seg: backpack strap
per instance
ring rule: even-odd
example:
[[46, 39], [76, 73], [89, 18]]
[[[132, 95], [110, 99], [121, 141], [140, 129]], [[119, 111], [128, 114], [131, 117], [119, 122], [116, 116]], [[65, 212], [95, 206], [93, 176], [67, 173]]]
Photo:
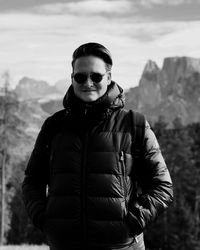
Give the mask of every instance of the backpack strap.
[[130, 117], [131, 123], [132, 144], [132, 154], [134, 158], [139, 158], [141, 153], [142, 147], [144, 142], [145, 126], [146, 121], [145, 120], [145, 116], [142, 114], [138, 112], [132, 111], [134, 110], [129, 110]]
[[50, 153], [51, 145], [52, 141], [54, 137], [57, 133], [64, 125], [65, 117], [69, 114], [65, 111], [67, 110], [60, 110], [50, 117], [49, 118], [48, 126], [46, 128], [46, 145], [49, 153]]

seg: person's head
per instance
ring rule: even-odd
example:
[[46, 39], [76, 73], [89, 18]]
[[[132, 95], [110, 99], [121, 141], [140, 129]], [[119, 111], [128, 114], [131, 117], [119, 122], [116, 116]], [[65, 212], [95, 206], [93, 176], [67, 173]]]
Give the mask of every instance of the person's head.
[[72, 61], [72, 69], [73, 71], [71, 76], [72, 80], [72, 84], [74, 91], [75, 95], [81, 99], [86, 102], [90, 102], [95, 101], [99, 98], [104, 95], [107, 90], [108, 85], [111, 83], [111, 76], [112, 60], [111, 55], [107, 48], [100, 44], [96, 43], [87, 43], [82, 45], [75, 50], [73, 54]]

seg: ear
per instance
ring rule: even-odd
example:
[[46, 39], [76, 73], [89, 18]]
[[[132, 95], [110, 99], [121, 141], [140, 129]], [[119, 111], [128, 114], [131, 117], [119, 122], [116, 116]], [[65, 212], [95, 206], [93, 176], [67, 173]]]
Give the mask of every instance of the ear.
[[112, 77], [110, 70], [107, 74], [107, 79], [108, 85], [111, 83]]

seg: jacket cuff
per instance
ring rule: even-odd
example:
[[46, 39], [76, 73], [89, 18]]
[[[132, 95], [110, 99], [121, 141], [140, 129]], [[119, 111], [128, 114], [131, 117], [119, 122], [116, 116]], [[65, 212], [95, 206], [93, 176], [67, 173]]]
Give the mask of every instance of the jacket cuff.
[[32, 220], [34, 226], [38, 228], [39, 230], [43, 232], [44, 220], [44, 212], [40, 212], [40, 213], [35, 215]]
[[127, 221], [128, 225], [130, 228], [131, 229], [131, 233], [135, 236], [136, 236], [142, 233], [143, 231], [143, 229], [139, 221], [135, 215], [129, 211], [127, 215]]

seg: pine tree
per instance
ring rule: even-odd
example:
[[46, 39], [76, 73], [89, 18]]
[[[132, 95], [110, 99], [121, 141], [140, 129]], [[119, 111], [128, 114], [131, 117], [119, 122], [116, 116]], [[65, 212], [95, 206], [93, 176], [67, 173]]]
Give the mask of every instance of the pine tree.
[[194, 143], [192, 147], [192, 152], [193, 164], [195, 168], [195, 178], [193, 178], [192, 183], [193, 188], [194, 192], [193, 201], [194, 214], [195, 218], [195, 233], [194, 233], [196, 241], [197, 241], [200, 247], [200, 184], [199, 186], [200, 180], [200, 123], [196, 123], [189, 125], [188, 128], [190, 135], [193, 139]]
[[15, 193], [10, 204], [11, 212], [10, 229], [7, 235], [7, 242], [10, 244], [41, 244], [45, 243], [45, 239], [43, 234], [37, 229], [34, 227], [27, 214], [22, 199], [22, 194], [21, 185], [23, 177], [24, 171], [26, 167], [29, 158], [27, 155], [27, 158], [18, 163], [14, 165], [15, 173], [12, 182], [13, 188], [14, 186]]
[[10, 89], [10, 81], [8, 71], [3, 76], [3, 86], [0, 90], [0, 134], [1, 145], [0, 146], [0, 165], [1, 183], [0, 181], [1, 189], [1, 232], [0, 243], [1, 245], [6, 244], [6, 240], [7, 234], [10, 228], [10, 222], [11, 212], [9, 207], [9, 203], [10, 203], [14, 194], [14, 190], [11, 184], [11, 180], [13, 175], [13, 170], [11, 165], [12, 159], [12, 151], [14, 146], [17, 146], [17, 139], [21, 136], [23, 132], [20, 126], [24, 123], [20, 119], [17, 113], [19, 103], [15, 94]]
[[173, 204], [164, 214], [159, 217], [152, 227], [148, 230], [147, 239], [147, 243], [150, 249], [175, 250], [198, 250], [200, 245], [199, 238], [199, 189], [200, 177], [199, 173], [200, 145], [200, 127], [191, 128], [190, 130], [181, 124], [181, 119], [174, 119], [173, 128], [167, 128], [166, 124], [161, 120], [153, 127], [156, 134], [173, 181], [174, 191], [174, 200]]

